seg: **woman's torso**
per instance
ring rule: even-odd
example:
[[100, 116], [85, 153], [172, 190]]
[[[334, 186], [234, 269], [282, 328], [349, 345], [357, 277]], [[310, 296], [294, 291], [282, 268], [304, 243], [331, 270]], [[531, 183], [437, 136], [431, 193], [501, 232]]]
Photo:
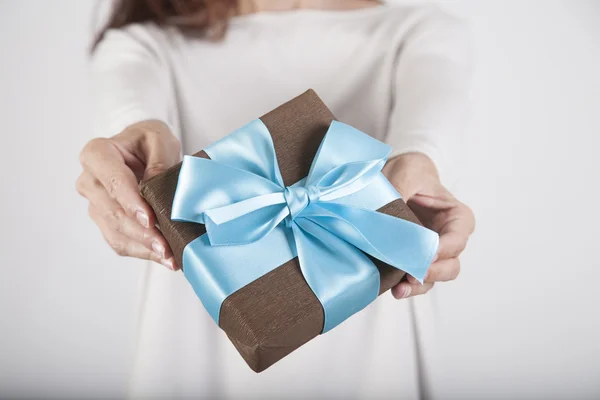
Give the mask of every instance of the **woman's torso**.
[[338, 119], [384, 141], [387, 132], [387, 122], [393, 102], [394, 73], [402, 42], [414, 26], [427, 13], [427, 9], [412, 9], [384, 6], [348, 11], [329, 11], [307, 10], [262, 13], [233, 18], [225, 40], [221, 42], [212, 42], [181, 33], [175, 29], [161, 30], [153, 26], [147, 26], [146, 34], [150, 35], [170, 68], [176, 105], [175, 118], [186, 153], [193, 153], [310, 88], [314, 89]]

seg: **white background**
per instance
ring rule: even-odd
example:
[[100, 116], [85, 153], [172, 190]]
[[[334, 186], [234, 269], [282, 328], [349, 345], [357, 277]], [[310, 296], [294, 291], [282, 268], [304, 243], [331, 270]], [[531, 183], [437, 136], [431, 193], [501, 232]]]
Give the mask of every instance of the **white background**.
[[[439, 347], [430, 377], [436, 394], [444, 398], [600, 398], [600, 264], [597, 241], [600, 236], [600, 10], [599, 1], [515, 1], [467, 0], [442, 2], [447, 9], [465, 18], [470, 25], [476, 62], [472, 90], [473, 108], [459, 181], [451, 189], [474, 209], [479, 224], [463, 260], [463, 271], [458, 281], [437, 287]], [[86, 215], [86, 203], [75, 194], [74, 183], [79, 172], [78, 153], [90, 136], [87, 54], [92, 28], [94, 0], [26, 0], [0, 2], [0, 193], [0, 397], [20, 396], [85, 397], [120, 397], [125, 394], [131, 355], [139, 262], [114, 256]]]

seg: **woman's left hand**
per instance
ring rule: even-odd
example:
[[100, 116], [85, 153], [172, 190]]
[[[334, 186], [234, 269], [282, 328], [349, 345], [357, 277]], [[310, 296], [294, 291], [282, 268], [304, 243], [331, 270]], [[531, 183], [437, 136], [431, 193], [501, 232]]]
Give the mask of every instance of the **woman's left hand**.
[[392, 296], [399, 299], [426, 293], [432, 288], [435, 282], [453, 280], [458, 276], [460, 269], [459, 256], [466, 246], [469, 237], [474, 230], [475, 222], [473, 213], [469, 207], [459, 201], [445, 188], [441, 184], [435, 167], [428, 157], [420, 153], [408, 153], [393, 158], [386, 165], [383, 172], [400, 193], [402, 197], [424, 226], [437, 232], [440, 236], [438, 251], [428, 271], [422, 285], [411, 276], [391, 289]]

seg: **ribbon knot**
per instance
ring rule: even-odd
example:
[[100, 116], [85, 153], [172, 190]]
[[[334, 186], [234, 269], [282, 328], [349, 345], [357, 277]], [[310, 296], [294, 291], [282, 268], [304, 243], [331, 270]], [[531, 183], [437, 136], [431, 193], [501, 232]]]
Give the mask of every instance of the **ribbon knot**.
[[285, 201], [289, 212], [289, 216], [286, 220], [289, 227], [291, 224], [302, 211], [307, 208], [312, 201], [318, 200], [319, 189], [313, 186], [308, 187], [300, 186], [289, 186], [285, 188], [284, 195]]
[[380, 283], [379, 272], [369, 255], [422, 280], [437, 248], [438, 238], [436, 233], [411, 222], [375, 211], [400, 197], [381, 171], [392, 148], [347, 125], [333, 121], [316, 154], [307, 177], [287, 187], [281, 176], [270, 132], [261, 120], [256, 120], [205, 149], [210, 159], [185, 156], [181, 167], [171, 215], [172, 220], [204, 223], [207, 233], [193, 241], [184, 249], [183, 264], [184, 272], [211, 315], [218, 322], [221, 303], [227, 296], [297, 256], [305, 280], [323, 306], [325, 316], [324, 333], [367, 305], [378, 296]]

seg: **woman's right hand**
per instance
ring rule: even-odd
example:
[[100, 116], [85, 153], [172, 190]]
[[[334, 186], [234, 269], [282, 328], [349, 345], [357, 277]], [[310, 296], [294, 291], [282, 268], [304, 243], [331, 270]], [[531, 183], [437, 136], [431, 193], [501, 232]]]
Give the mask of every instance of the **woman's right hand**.
[[150, 120], [133, 124], [117, 135], [111, 138], [96, 138], [87, 143], [79, 157], [84, 170], [77, 181], [77, 192], [89, 200], [89, 215], [99, 227], [105, 239], [118, 255], [152, 260], [162, 264], [172, 270], [180, 269], [174, 262], [172, 251], [160, 231], [155, 227], [156, 219], [152, 209], [139, 193], [138, 181], [148, 179], [164, 171], [180, 161], [180, 143], [165, 123], [155, 120]]

